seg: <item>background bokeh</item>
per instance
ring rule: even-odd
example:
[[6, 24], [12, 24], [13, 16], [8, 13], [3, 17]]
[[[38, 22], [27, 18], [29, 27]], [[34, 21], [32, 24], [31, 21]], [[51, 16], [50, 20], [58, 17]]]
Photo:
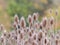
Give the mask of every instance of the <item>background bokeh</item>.
[[[20, 17], [19, 18], [22, 16], [26, 17], [25, 18], [30, 14], [32, 15], [34, 12], [38, 12], [39, 14], [39, 19], [40, 21], [42, 17], [45, 16], [50, 17], [51, 15], [54, 16], [55, 20], [56, 18], [57, 17], [57, 29], [60, 29], [60, 7], [59, 3], [60, 5], [60, 0], [0, 0], [0, 24], [4, 24], [5, 28], [8, 30], [12, 29], [11, 28], [11, 27], [13, 20], [14, 15], [16, 14]], [[56, 10], [58, 10], [58, 14], [56, 17], [55, 13]], [[49, 10], [52, 9], [53, 10], [51, 14], [50, 15]]]

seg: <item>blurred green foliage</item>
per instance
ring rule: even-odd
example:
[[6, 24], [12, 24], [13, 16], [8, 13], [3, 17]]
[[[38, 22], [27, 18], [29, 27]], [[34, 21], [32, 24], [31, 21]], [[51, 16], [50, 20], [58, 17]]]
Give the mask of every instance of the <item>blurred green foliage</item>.
[[8, 12], [8, 14], [12, 16], [14, 16], [16, 13], [19, 17], [24, 16], [25, 17], [29, 14], [33, 13], [32, 9], [33, 11], [34, 9], [32, 2], [29, 0], [23, 1], [25, 0], [12, 0], [14, 1], [11, 0], [8, 6], [8, 10], [7, 8]]
[[[10, 16], [14, 16], [16, 13], [20, 18], [22, 16], [27, 17], [28, 14], [33, 14], [31, 13], [37, 12], [41, 14], [42, 15], [47, 8], [48, 8], [50, 4], [52, 4], [51, 0], [46, 0], [49, 2], [47, 4], [40, 2], [37, 0], [35, 1], [36, 0], [9, 0], [8, 2], [8, 6], [7, 11]], [[34, 5], [34, 1], [36, 4], [36, 1], [38, 2], [37, 3], [39, 7], [40, 8], [36, 8]], [[43, 9], [42, 10], [42, 8], [43, 8]]]

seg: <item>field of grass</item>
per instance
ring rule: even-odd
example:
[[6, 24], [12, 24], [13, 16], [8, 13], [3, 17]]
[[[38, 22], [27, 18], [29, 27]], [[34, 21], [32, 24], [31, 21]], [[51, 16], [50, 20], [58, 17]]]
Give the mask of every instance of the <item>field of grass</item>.
[[5, 13], [2, 14], [4, 15], [0, 15], [0, 24], [3, 24], [6, 29], [9, 30], [10, 28], [10, 17]]

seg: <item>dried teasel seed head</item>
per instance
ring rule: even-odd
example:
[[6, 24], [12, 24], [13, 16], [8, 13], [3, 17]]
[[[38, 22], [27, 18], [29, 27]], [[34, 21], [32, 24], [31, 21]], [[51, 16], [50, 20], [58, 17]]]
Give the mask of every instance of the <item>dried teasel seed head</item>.
[[24, 39], [24, 32], [23, 29], [20, 33], [20, 39]]
[[28, 17], [28, 22], [31, 23], [33, 22], [32, 16], [30, 14]]
[[0, 30], [4, 30], [4, 25], [2, 23], [0, 26]]
[[51, 15], [50, 22], [50, 24], [53, 25], [54, 23], [54, 19]]
[[36, 34], [37, 33], [33, 34], [33, 39], [36, 40], [37, 36], [36, 38]]
[[42, 21], [43, 26], [44, 28], [47, 24], [47, 20], [48, 21], [47, 17], [44, 17]]
[[39, 26], [40, 29], [44, 28], [43, 27], [42, 23], [40, 23]]
[[26, 32], [29, 32], [29, 29], [28, 26]]
[[22, 28], [26, 27], [26, 23], [24, 17], [21, 17], [20, 21], [20, 25]]
[[33, 13], [33, 19], [34, 21], [38, 20], [38, 13]]
[[9, 32], [7, 35], [7, 38], [10, 38], [11, 36], [11, 34]]
[[18, 33], [20, 34], [21, 32], [19, 29]]
[[4, 38], [3, 40], [3, 36], [1, 36], [1, 40], [0, 40], [3, 44]]
[[4, 29], [4, 34], [2, 35], [6, 36], [7, 31], [5, 30]]
[[43, 39], [43, 35], [42, 31], [38, 31], [40, 32], [37, 34], [38, 41], [41, 41], [42, 37]]
[[24, 34], [20, 33], [20, 38], [23, 39], [23, 35]]
[[39, 27], [38, 23], [35, 23], [34, 25], [37, 30]]
[[60, 37], [58, 33], [56, 36], [56, 39], [60, 39]]
[[45, 37], [44, 42], [44, 44], [48, 44], [48, 39], [49, 38]]
[[58, 10], [56, 10], [55, 13], [56, 17], [58, 14]]
[[27, 45], [28, 43], [27, 39], [24, 44]]
[[32, 32], [30, 30], [29, 35], [29, 37], [32, 37]]
[[19, 18], [18, 18], [17, 14], [15, 14], [14, 19], [14, 20], [17, 24], [19, 22]]
[[50, 7], [49, 12], [49, 14], [52, 14], [53, 11]]
[[45, 38], [45, 43], [46, 45], [47, 41]]
[[58, 45], [58, 40], [55, 40], [56, 45]]
[[13, 27], [16, 28], [17, 26], [16, 22], [14, 22]]
[[14, 39], [17, 40], [17, 36], [15, 36]]
[[35, 30], [31, 29], [31, 32], [34, 33], [34, 31]]
[[37, 43], [38, 42], [34, 41], [33, 40], [32, 45], [37, 45]]

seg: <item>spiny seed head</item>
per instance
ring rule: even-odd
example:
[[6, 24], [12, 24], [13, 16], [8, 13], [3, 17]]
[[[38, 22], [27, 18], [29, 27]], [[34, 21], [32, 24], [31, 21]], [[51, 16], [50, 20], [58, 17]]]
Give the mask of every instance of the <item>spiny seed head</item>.
[[29, 15], [28, 18], [28, 22], [31, 23], [32, 23], [32, 19], [33, 20], [31, 15]]
[[53, 11], [50, 7], [49, 12], [51, 15]]
[[2, 23], [0, 26], [0, 30], [4, 30], [4, 25]]
[[18, 18], [17, 14], [15, 14], [14, 19], [14, 21], [18, 23], [19, 18]]
[[58, 10], [56, 10], [55, 13], [56, 17], [58, 14]]
[[31, 32], [34, 33], [34, 31], [35, 30], [31, 29]]
[[51, 16], [50, 21], [51, 26], [53, 23], [54, 25], [54, 17]]
[[32, 36], [32, 32], [30, 30], [29, 34], [30, 38]]
[[4, 32], [4, 36], [6, 36], [7, 31], [5, 29]]
[[43, 28], [42, 21], [39, 25], [39, 28], [42, 29]]
[[21, 39], [23, 39], [23, 34], [21, 32], [20, 35]]
[[33, 19], [34, 21], [38, 19], [38, 13], [33, 13]]
[[48, 21], [47, 17], [44, 17], [42, 21], [43, 25], [44, 28], [47, 24], [47, 20]]
[[26, 45], [28, 43], [27, 39], [24, 44]]
[[24, 33], [23, 29], [20, 33], [20, 38], [23, 39], [24, 37]]
[[58, 45], [58, 40], [55, 40], [56, 45]]
[[24, 28], [26, 25], [26, 23], [24, 17], [21, 17], [20, 24], [20, 26]]
[[39, 27], [38, 23], [35, 23], [34, 27], [35, 25], [35, 28], [39, 28]]
[[56, 39], [59, 39], [60, 38], [58, 34], [56, 35]]
[[39, 42], [40, 40], [41, 42], [41, 40], [43, 36], [42, 30], [41, 32], [40, 30], [37, 36]]
[[33, 39], [36, 40], [36, 33], [33, 34]]
[[17, 36], [16, 35], [13, 39], [17, 40]]
[[48, 44], [49, 41], [47, 37], [45, 37], [44, 42], [44, 44]]
[[11, 36], [11, 34], [9, 32], [7, 35], [7, 38], [10, 38]]
[[32, 45], [37, 45], [36, 41], [34, 41], [33, 40]]
[[18, 31], [19, 35], [21, 32], [19, 29]]
[[1, 41], [3, 44], [4, 39], [2, 35], [1, 37]]
[[45, 39], [45, 45], [47, 43], [47, 39]]
[[29, 28], [27, 26], [26, 32], [28, 33], [29, 32]]
[[16, 22], [14, 22], [13, 27], [16, 28], [17, 26]]

